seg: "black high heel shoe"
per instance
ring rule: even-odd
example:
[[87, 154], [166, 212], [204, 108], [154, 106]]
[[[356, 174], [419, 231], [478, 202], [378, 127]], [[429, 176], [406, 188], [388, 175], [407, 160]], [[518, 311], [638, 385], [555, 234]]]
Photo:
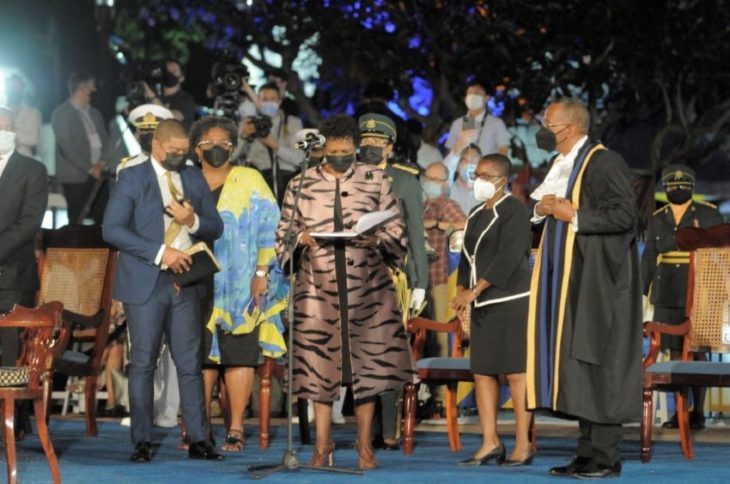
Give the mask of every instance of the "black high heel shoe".
[[506, 451], [504, 444], [500, 442], [500, 444], [484, 456], [480, 458], [472, 458], [463, 460], [458, 462], [458, 466], [481, 466], [488, 465], [491, 460], [495, 460], [497, 464], [501, 464], [505, 461]]
[[506, 466], [516, 467], [517, 466], [524, 466], [531, 465], [536, 452], [531, 449], [528, 454], [527, 458], [520, 460], [508, 460], [504, 461], [503, 465]]

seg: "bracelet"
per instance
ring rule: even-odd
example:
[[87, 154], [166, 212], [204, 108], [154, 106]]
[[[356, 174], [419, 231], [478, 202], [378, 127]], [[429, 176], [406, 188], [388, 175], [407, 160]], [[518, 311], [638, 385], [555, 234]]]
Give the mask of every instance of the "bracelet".
[[268, 272], [266, 271], [260, 270], [256, 270], [255, 273], [256, 276], [259, 277], [266, 277], [268, 276]]

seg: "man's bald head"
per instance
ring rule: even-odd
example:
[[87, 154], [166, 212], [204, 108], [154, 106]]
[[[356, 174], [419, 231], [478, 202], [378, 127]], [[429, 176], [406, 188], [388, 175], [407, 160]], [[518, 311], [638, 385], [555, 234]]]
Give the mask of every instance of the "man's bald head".
[[173, 119], [167, 119], [169, 120], [164, 120], [159, 123], [154, 133], [153, 139], [157, 140], [161, 143], [166, 143], [173, 139], [188, 139], [188, 134], [180, 121]]
[[426, 178], [436, 181], [448, 181], [448, 169], [444, 163], [440, 162], [434, 162], [429, 165], [426, 169], [424, 173]]

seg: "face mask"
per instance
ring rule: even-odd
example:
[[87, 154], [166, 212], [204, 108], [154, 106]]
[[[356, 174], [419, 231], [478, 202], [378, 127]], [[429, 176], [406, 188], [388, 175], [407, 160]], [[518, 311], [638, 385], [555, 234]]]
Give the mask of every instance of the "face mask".
[[497, 191], [496, 185], [492, 182], [488, 181], [478, 178], [474, 183], [473, 187], [475, 199], [481, 202], [486, 201], [490, 199], [494, 196]]
[[11, 152], [15, 149], [15, 145], [16, 133], [11, 131], [0, 131], [0, 155], [5, 155]]
[[422, 188], [425, 194], [428, 199], [434, 199], [440, 197], [443, 193], [443, 188], [442, 183], [430, 180], [423, 180], [422, 183]]
[[321, 162], [323, 158], [324, 157], [316, 157], [310, 156], [308, 162], [308, 168], [310, 168], [318, 166]]
[[542, 127], [536, 132], [535, 136], [537, 147], [541, 149], [546, 151], [551, 152], [555, 150], [557, 145], [556, 135], [551, 131], [546, 128]]
[[465, 104], [468, 109], [474, 111], [484, 108], [486, 101], [484, 96], [476, 94], [468, 94], [465, 100]]
[[360, 161], [364, 163], [371, 164], [379, 164], [383, 159], [383, 148], [381, 147], [367, 145], [359, 147], [360, 157]]
[[175, 75], [170, 73], [166, 73], [163, 83], [165, 87], [171, 88], [177, 86], [179, 82], [179, 78]]
[[687, 202], [692, 196], [692, 189], [685, 189], [679, 188], [671, 191], [667, 193], [667, 198], [671, 204], [681, 205]]
[[472, 176], [476, 170], [476, 165], [471, 164], [467, 164], [462, 167], [459, 173], [460, 178], [471, 186], [473, 183]]
[[275, 117], [278, 112], [279, 108], [279, 104], [276, 102], [269, 101], [261, 103], [260, 113], [270, 117]]
[[229, 160], [230, 156], [230, 151], [220, 146], [216, 145], [209, 149], [203, 151], [203, 160], [213, 167], [218, 168], [222, 166]]
[[165, 159], [160, 162], [165, 169], [169, 171], [178, 171], [184, 165], [185, 154], [176, 154], [166, 153]]
[[154, 131], [144, 132], [140, 133], [139, 138], [139, 143], [142, 151], [146, 153], [150, 153], [152, 149], [152, 142], [154, 135]]
[[336, 171], [340, 173], [344, 173], [351, 165], [354, 161], [354, 153], [343, 155], [327, 155], [326, 160], [327, 164], [331, 166]]

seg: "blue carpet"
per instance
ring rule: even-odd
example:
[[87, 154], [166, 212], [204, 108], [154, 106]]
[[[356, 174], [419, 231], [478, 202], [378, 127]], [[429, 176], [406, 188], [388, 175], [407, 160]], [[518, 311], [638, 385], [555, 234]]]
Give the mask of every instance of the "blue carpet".
[[[285, 447], [285, 427], [273, 427], [272, 447], [264, 452], [257, 447], [256, 426], [249, 427], [248, 443], [244, 453], [230, 454], [223, 463], [190, 461], [184, 452], [176, 449], [178, 434], [176, 429], [159, 429], [155, 439], [160, 445], [155, 451], [154, 460], [148, 464], [132, 464], [127, 460], [131, 450], [128, 430], [113, 422], [100, 423], [99, 438], [85, 438], [83, 422], [74, 420], [51, 420], [51, 435], [58, 455], [63, 481], [67, 483], [224, 483], [250, 479], [247, 465], [279, 461]], [[545, 437], [539, 440], [539, 452], [532, 466], [520, 468], [502, 468], [495, 466], [476, 468], [460, 468], [455, 465], [456, 461], [467, 457], [479, 445], [479, 436], [470, 434], [462, 434], [464, 452], [450, 453], [446, 433], [418, 432], [416, 436], [417, 446], [413, 456], [405, 456], [400, 452], [379, 451], [377, 455], [381, 468], [369, 472], [363, 477], [344, 476], [308, 471], [280, 474], [266, 478], [264, 482], [328, 483], [333, 482], [377, 482], [381, 483], [462, 482], [559, 482], [547, 475], [548, 468], [568, 462], [574, 450], [575, 440]], [[730, 482], [730, 445], [696, 443], [696, 458], [692, 461], [684, 460], [677, 442], [656, 442], [651, 464], [640, 464], [638, 441], [628, 441], [623, 446], [624, 464], [622, 481], [647, 483], [682, 482]], [[37, 436], [30, 436], [18, 444], [18, 469], [20, 482], [39, 483], [50, 481], [50, 473]], [[336, 465], [354, 467], [357, 463], [356, 452], [348, 447], [356, 436], [352, 427], [334, 426], [337, 446]], [[304, 446], [301, 450], [301, 461], [307, 462], [313, 448]], [[505, 442], [509, 451], [512, 440], [506, 437]], [[222, 439], [222, 429], [217, 427], [218, 439]]]

